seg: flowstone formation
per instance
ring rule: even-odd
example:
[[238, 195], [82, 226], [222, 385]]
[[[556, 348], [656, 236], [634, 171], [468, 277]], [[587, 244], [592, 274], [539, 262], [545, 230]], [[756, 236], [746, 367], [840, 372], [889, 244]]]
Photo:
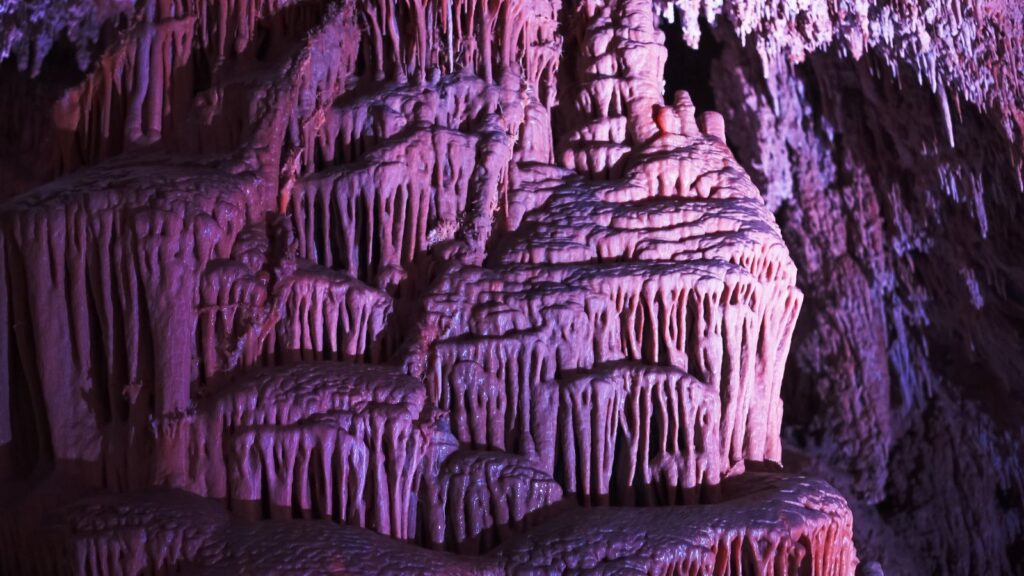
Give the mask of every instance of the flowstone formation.
[[22, 155], [4, 158], [14, 192], [0, 210], [0, 468], [8, 478], [0, 530], [0, 571], [7, 573], [453, 573], [851, 574], [856, 566], [851, 513], [843, 497], [822, 481], [781, 473], [782, 375], [802, 297], [787, 248], [757, 189], [726, 147], [723, 117], [697, 111], [685, 91], [663, 98], [664, 41], [651, 0], [566, 2], [535, 0], [239, 2], [150, 2], [105, 29], [106, 42], [82, 78], [38, 80], [9, 90], [34, 90], [44, 104], [22, 112], [5, 106], [1, 126], [23, 126]]

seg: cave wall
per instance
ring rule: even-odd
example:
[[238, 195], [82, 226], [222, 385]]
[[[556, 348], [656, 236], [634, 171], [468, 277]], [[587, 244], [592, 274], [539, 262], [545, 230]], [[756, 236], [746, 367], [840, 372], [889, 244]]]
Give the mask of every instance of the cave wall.
[[[726, 116], [730, 144], [773, 206], [800, 271], [800, 284], [807, 296], [794, 341], [784, 388], [789, 465], [818, 470], [856, 502], [858, 546], [864, 561], [877, 562], [890, 573], [986, 573], [1017, 573], [1022, 563], [1021, 377], [1024, 373], [1024, 312], [1020, 217], [1024, 199], [1021, 180], [1020, 88], [1012, 62], [1019, 57], [1020, 12], [1012, 5], [956, 3], [945, 5], [864, 6], [859, 25], [843, 26], [812, 10], [788, 12], [790, 28], [768, 17], [758, 22], [727, 7], [713, 21], [688, 21], [683, 12], [672, 15], [694, 34], [687, 59], [703, 63], [712, 88], [709, 101]], [[904, 9], [898, 20], [888, 13]]]

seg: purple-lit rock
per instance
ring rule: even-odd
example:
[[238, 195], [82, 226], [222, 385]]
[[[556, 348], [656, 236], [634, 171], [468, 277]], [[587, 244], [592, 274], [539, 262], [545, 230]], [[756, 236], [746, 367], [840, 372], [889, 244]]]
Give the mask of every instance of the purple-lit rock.
[[[1021, 9], [999, 2], [877, 4], [839, 0], [804, 5], [650, 0], [192, 0], [0, 3], [0, 509], [0, 573], [327, 573], [846, 574], [887, 572], [1010, 573], [1023, 552], [1019, 393], [1010, 380], [1022, 374], [1021, 231], [1016, 227], [1022, 154]], [[960, 385], [973, 368], [984, 384]]]

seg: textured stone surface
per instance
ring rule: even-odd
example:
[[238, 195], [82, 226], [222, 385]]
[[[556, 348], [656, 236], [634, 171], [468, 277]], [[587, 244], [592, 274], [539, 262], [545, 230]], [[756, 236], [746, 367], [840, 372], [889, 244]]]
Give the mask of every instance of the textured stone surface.
[[[797, 462], [832, 480], [851, 499], [857, 498], [855, 526], [862, 559], [879, 562], [887, 573], [947, 572], [952, 573], [1014, 573], [1022, 563], [1022, 407], [1019, 383], [1022, 373], [1020, 246], [1024, 245], [1018, 221], [1024, 197], [1018, 179], [1022, 152], [1019, 128], [1013, 126], [1015, 98], [999, 98], [994, 85], [979, 102], [976, 90], [961, 83], [971, 66], [949, 75], [941, 71], [964, 57], [991, 52], [1001, 44], [986, 36], [1001, 29], [1012, 37], [1021, 20], [1011, 5], [991, 5], [1005, 17], [965, 11], [963, 30], [985, 29], [975, 51], [937, 59], [939, 97], [928, 82], [918, 83], [915, 61], [900, 61], [891, 73], [885, 63], [893, 54], [881, 45], [855, 61], [833, 51], [808, 54], [805, 63], [764, 80], [761, 59], [725, 26], [710, 32], [717, 41], [710, 76], [715, 104], [727, 118], [727, 135], [777, 214], [799, 270], [798, 283], [806, 295], [783, 390], [787, 411], [786, 437]], [[1005, 89], [1021, 90], [1008, 66], [1020, 46], [1018, 42], [981, 61]], [[943, 93], [953, 111], [948, 127]]]
[[[593, 574], [738, 574], [750, 569], [763, 574], [788, 574], [806, 570], [815, 574], [846, 574], [851, 570], [853, 549], [847, 535], [852, 519], [844, 500], [823, 482], [797, 478], [752, 475], [724, 482], [725, 502], [705, 506], [642, 508], [593, 508], [567, 514], [499, 551], [499, 556], [507, 561], [511, 571]], [[817, 552], [824, 549], [831, 550], [826, 556]], [[744, 495], [737, 498], [733, 489]]]
[[[1008, 1], [799, 2], [458, 0], [91, 3], [0, 2], [0, 290], [0, 474], [31, 502], [2, 527], [3, 567], [112, 572], [177, 565], [227, 573], [275, 565], [287, 570], [383, 571], [634, 570], [851, 573], [856, 539], [864, 573], [1015, 573], [1024, 562], [1022, 343], [1022, 135], [1021, 7]], [[824, 478], [837, 487], [789, 476], [744, 477], [764, 460]], [[188, 509], [216, 518], [209, 534], [180, 520]], [[662, 88], [682, 54], [685, 92]], [[70, 552], [53, 560], [26, 544], [38, 538]], [[96, 504], [124, 507], [123, 521], [106, 524]], [[176, 487], [214, 500], [152, 494], [155, 487]], [[53, 478], [81, 487], [58, 497]], [[63, 509], [63, 525], [38, 519]]]

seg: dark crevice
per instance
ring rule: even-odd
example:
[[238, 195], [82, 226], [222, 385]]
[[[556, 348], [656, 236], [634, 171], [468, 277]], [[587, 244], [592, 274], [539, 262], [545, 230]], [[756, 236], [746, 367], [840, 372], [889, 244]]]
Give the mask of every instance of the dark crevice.
[[664, 19], [660, 22], [660, 27], [665, 36], [665, 44], [668, 54], [664, 73], [665, 87], [664, 99], [666, 104], [672, 104], [675, 92], [679, 90], [684, 90], [689, 93], [698, 113], [705, 111], [716, 110], [715, 97], [711, 82], [711, 73], [714, 60], [718, 58], [721, 52], [721, 46], [714, 36], [708, 23], [702, 18], [700, 22], [701, 35], [698, 47], [694, 49], [686, 44], [679, 23], [670, 23]]

